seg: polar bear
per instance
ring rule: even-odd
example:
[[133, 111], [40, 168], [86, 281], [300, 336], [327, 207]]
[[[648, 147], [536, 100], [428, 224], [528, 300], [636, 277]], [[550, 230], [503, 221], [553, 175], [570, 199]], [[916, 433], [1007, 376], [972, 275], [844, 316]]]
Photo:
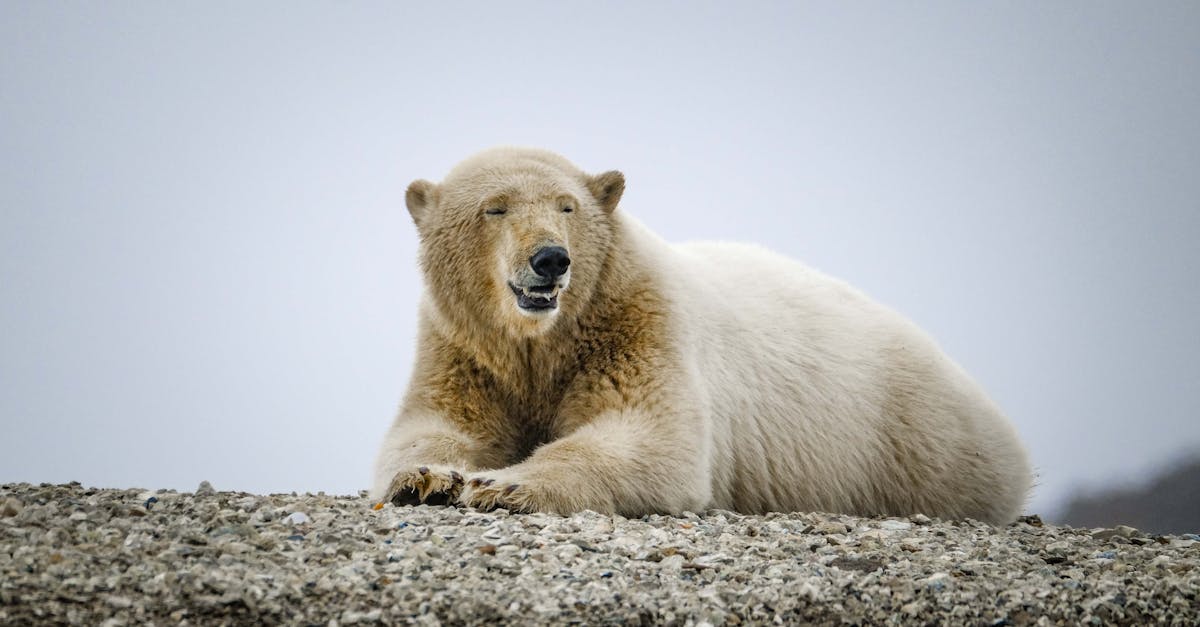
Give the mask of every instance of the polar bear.
[[617, 207], [626, 181], [617, 170], [589, 176], [560, 155], [538, 149], [496, 148], [475, 155], [455, 167], [440, 185], [418, 179], [407, 188], [406, 203], [420, 236], [419, 259], [426, 286], [421, 297], [417, 354], [410, 385], [377, 458], [373, 497], [399, 504], [448, 504], [565, 514], [586, 509], [629, 516], [720, 508], [747, 513], [818, 511], [865, 515], [925, 515], [1006, 524], [1019, 515], [1032, 482], [1028, 459], [1013, 427], [973, 381], [912, 323], [844, 283], [759, 247], [726, 243], [668, 244]]

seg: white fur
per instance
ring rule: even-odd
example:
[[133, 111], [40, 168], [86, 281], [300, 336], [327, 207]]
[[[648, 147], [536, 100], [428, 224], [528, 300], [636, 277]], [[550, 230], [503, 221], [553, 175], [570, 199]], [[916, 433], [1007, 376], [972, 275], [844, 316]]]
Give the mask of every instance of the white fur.
[[[726, 243], [668, 244], [625, 215], [622, 219], [631, 242], [660, 268], [660, 283], [668, 292], [686, 370], [712, 438], [702, 453], [710, 455], [712, 506], [747, 511], [819, 510], [882, 514], [921, 512], [1007, 523], [1020, 513], [1032, 481], [1027, 457], [1013, 427], [972, 380], [912, 323], [842, 282], [758, 246]], [[897, 459], [885, 431], [890, 423], [893, 433], [921, 457], [922, 468], [912, 468], [913, 459]], [[888, 406], [898, 392], [907, 398], [909, 426], [898, 425]], [[896, 502], [880, 502], [887, 491]]]

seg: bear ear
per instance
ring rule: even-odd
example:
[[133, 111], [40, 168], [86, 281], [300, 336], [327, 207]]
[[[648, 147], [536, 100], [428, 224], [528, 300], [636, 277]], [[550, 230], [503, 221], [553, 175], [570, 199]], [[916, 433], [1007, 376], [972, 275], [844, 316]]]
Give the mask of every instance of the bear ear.
[[611, 213], [616, 207], [623, 193], [625, 185], [625, 179], [621, 172], [613, 170], [588, 178], [587, 187], [606, 213]]
[[420, 227], [429, 210], [436, 203], [437, 190], [436, 185], [423, 179], [414, 180], [408, 187], [405, 198], [407, 208], [415, 224]]

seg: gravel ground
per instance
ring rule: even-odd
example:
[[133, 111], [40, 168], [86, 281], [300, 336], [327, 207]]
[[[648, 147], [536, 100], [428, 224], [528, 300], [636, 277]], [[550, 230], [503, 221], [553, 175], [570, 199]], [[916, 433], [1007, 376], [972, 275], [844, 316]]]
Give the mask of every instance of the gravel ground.
[[205, 483], [195, 492], [87, 489], [79, 485], [11, 484], [0, 486], [0, 624], [329, 624], [623, 624], [726, 625], [775, 623], [858, 624], [1200, 624], [1200, 536], [1149, 536], [1130, 528], [1085, 530], [1049, 525], [1032, 516], [1003, 529], [973, 522], [941, 522], [923, 517], [880, 519], [810, 513], [746, 516], [726, 511], [629, 519], [587, 512], [568, 517], [422, 506], [373, 508], [363, 496], [274, 495], [216, 492]]

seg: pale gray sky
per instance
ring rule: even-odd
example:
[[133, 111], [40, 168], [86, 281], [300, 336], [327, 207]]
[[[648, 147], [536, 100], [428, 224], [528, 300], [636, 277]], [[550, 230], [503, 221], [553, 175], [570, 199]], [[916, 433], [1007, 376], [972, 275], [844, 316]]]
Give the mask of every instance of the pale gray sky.
[[1073, 486], [1133, 480], [1176, 456], [1200, 449], [1200, 296], [1200, 5], [1194, 2], [818, 3], [107, 3], [4, 2], [0, 12], [0, 481], [81, 481], [92, 486], [193, 488], [204, 478], [223, 490], [353, 492], [368, 485], [371, 461], [411, 371], [418, 283], [414, 233], [403, 207], [403, 189], [415, 177], [438, 179], [460, 158], [494, 144], [534, 145], [558, 151], [588, 170], [622, 169], [629, 183], [622, 207], [671, 240], [724, 239], [760, 242], [847, 280], [918, 321], [986, 387], [1019, 427], [1042, 477], [1031, 509], [1051, 513]]

